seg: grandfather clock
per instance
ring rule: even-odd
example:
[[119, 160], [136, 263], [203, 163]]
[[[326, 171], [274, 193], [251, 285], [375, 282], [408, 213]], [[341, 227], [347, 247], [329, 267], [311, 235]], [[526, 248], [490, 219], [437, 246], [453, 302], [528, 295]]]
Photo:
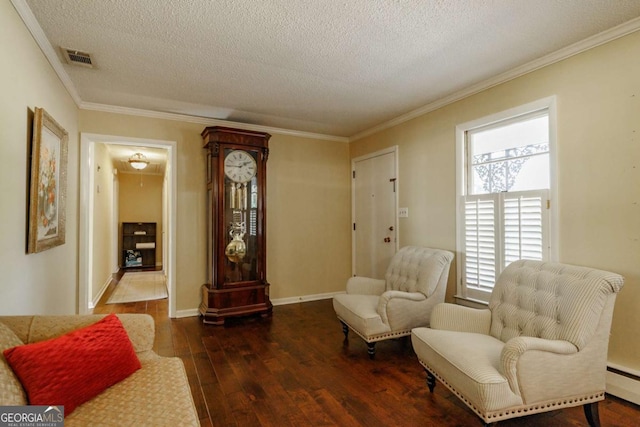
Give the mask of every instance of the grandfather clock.
[[202, 134], [207, 155], [207, 283], [202, 286], [202, 302], [199, 309], [205, 323], [222, 325], [227, 317], [254, 314], [269, 315], [273, 309], [269, 297], [269, 284], [266, 278], [266, 163], [268, 155], [268, 142], [270, 135], [265, 133], [215, 126], [205, 128]]

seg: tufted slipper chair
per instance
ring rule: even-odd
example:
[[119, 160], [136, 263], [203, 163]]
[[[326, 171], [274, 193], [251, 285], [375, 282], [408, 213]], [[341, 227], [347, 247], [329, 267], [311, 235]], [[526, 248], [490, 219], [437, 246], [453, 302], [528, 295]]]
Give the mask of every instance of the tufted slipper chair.
[[411, 335], [411, 329], [420, 326], [428, 326], [432, 309], [437, 304], [444, 301], [450, 265], [454, 255], [447, 251], [415, 246], [407, 246], [400, 249], [393, 257], [387, 269], [384, 280], [356, 276], [348, 279], [346, 293], [336, 295], [333, 300], [333, 305], [338, 318], [342, 324], [346, 342], [350, 329], [367, 342], [369, 357], [373, 359], [375, 355], [375, 345], [378, 341]]
[[616, 295], [623, 286], [623, 277], [613, 273], [565, 264], [521, 260], [512, 263], [500, 274], [491, 296], [488, 309], [479, 310], [452, 304], [441, 304], [433, 309], [430, 328], [417, 328], [412, 331], [412, 344], [420, 362], [427, 371], [427, 384], [432, 393], [436, 378], [452, 391], [488, 425], [501, 420], [568, 407], [582, 405], [590, 426], [599, 426], [598, 401], [604, 399], [609, 334]]

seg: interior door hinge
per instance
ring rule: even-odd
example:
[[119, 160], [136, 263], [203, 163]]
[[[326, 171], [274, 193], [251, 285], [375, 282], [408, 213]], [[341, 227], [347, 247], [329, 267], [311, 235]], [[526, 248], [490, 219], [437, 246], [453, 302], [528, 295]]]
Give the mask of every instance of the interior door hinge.
[[355, 232], [356, 228], [356, 223], [353, 223], [353, 229]]
[[547, 209], [550, 209], [551, 203], [551, 201], [549, 200], [547, 200]]
[[352, 172], [352, 177], [354, 180], [356, 176], [356, 172], [354, 169]]
[[390, 181], [391, 182], [393, 183], [393, 191], [395, 194], [396, 190], [396, 178], [391, 178]]

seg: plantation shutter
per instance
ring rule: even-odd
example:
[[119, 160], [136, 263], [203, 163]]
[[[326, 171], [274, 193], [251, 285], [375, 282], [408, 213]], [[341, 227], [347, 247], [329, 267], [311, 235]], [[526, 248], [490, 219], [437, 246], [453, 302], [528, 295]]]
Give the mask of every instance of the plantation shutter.
[[517, 259], [548, 260], [548, 215], [547, 202], [549, 198], [548, 189], [531, 191], [508, 193], [501, 193], [502, 204], [502, 214], [504, 245], [504, 262], [502, 269]]
[[467, 288], [476, 289], [480, 291], [491, 291], [500, 272], [513, 261], [520, 259], [549, 260], [549, 255], [548, 232], [549, 234], [547, 201], [549, 197], [548, 190], [534, 190], [521, 192], [507, 192], [478, 195], [463, 196], [464, 216], [465, 223], [463, 243], [464, 247], [463, 279]]
[[488, 194], [479, 196], [463, 196], [464, 216], [465, 220], [464, 251], [464, 262], [463, 279], [468, 287], [473, 287], [482, 289], [491, 290], [495, 282], [498, 257], [496, 251], [498, 224], [498, 194]]

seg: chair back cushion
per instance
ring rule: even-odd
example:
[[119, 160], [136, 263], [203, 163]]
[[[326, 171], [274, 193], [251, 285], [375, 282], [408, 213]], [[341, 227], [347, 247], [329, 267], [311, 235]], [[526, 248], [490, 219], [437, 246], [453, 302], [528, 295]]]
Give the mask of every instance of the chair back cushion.
[[522, 260], [511, 263], [500, 275], [490, 298], [489, 307], [492, 313], [490, 334], [504, 342], [514, 337], [527, 336], [556, 340], [565, 340], [571, 342], [579, 349], [583, 348], [597, 328], [601, 313], [609, 296], [619, 291], [623, 285], [623, 278], [617, 274], [589, 268], [556, 263], [526, 260]]
[[443, 250], [414, 246], [407, 246], [402, 248], [394, 255], [386, 272], [385, 278], [386, 282], [386, 290], [396, 290], [406, 292], [419, 292], [429, 297], [441, 283], [446, 287], [450, 264], [453, 258], [453, 253]]

